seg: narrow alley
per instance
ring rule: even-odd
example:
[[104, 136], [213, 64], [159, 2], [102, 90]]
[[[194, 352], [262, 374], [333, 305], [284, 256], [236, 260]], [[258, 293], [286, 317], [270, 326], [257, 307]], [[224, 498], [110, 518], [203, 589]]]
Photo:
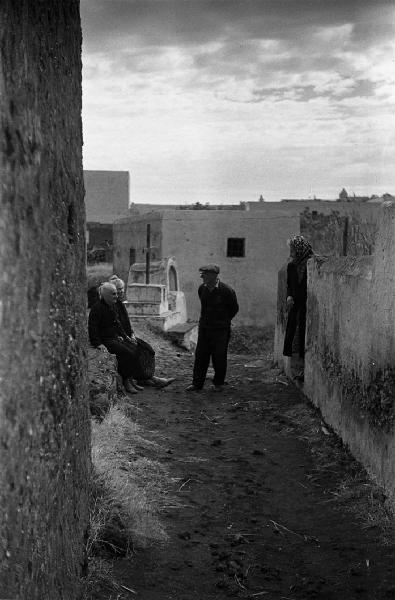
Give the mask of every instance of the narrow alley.
[[162, 391], [147, 388], [138, 397], [138, 422], [153, 441], [152, 457], [165, 465], [169, 473], [169, 506], [159, 515], [169, 539], [162, 543], [135, 550], [132, 557], [113, 560], [114, 572], [123, 586], [119, 598], [138, 598], [142, 600], [220, 600], [228, 597], [271, 600], [319, 599], [324, 600], [390, 600], [395, 598], [394, 537], [384, 507], [384, 497], [298, 389], [271, 365], [270, 358], [234, 354], [230, 356], [228, 384], [222, 395], [208, 390], [191, 394], [184, 391], [189, 381], [193, 358], [186, 352], [171, 351], [162, 343], [157, 356], [158, 372], [175, 375], [178, 381]]

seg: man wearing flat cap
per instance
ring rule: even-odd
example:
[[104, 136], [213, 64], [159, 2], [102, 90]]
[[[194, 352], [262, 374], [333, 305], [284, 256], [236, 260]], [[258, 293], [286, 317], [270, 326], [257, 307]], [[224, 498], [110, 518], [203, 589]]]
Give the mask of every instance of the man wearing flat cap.
[[197, 290], [201, 304], [201, 313], [199, 323], [198, 340], [195, 355], [192, 384], [188, 387], [186, 391], [198, 391], [203, 388], [211, 358], [214, 370], [213, 389], [218, 392], [223, 391], [227, 367], [227, 351], [230, 337], [231, 321], [237, 313], [239, 308], [235, 291], [229, 286], [219, 280], [219, 266], [214, 264], [208, 264], [199, 268], [202, 283]]

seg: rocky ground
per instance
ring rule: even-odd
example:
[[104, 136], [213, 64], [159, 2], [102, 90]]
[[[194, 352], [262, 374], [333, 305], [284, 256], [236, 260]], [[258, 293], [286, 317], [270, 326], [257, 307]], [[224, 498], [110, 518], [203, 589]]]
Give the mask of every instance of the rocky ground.
[[394, 538], [383, 496], [300, 392], [279, 371], [271, 366], [270, 355], [230, 354], [228, 384], [222, 394], [211, 392], [209, 382], [202, 393], [185, 393], [185, 386], [190, 383], [193, 356], [145, 330], [142, 335], [157, 348], [157, 374], [177, 377], [176, 382], [163, 390], [148, 388], [130, 400], [136, 408], [135, 417], [145, 432], [156, 444], [145, 450], [148, 457], [165, 465], [169, 474], [168, 505], [163, 508], [160, 518], [168, 537], [167, 541], [134, 550], [131, 556], [112, 560], [118, 591], [100, 595], [101, 599], [182, 600], [209, 600], [229, 598], [276, 600], [320, 599], [325, 600], [388, 600], [395, 599]]

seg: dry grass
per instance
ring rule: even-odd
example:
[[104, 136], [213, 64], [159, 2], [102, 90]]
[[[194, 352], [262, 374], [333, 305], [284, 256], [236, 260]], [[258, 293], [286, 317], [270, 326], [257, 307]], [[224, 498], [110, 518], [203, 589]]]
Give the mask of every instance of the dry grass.
[[343, 508], [356, 516], [364, 529], [373, 529], [377, 530], [377, 534], [383, 544], [391, 546], [395, 544], [395, 516], [393, 508], [381, 489], [360, 467], [355, 474], [348, 474], [342, 481], [334, 494], [335, 499]]
[[395, 516], [393, 507], [381, 489], [365, 470], [351, 455], [336, 434], [332, 432], [328, 426], [323, 423], [317, 410], [301, 403], [287, 411], [287, 415], [290, 420], [289, 427], [298, 437], [308, 443], [311, 452], [317, 464], [316, 475], [328, 473], [338, 473], [342, 478], [335, 491], [332, 492], [332, 501], [342, 509], [352, 513], [358, 520], [364, 529], [377, 529], [377, 535], [384, 545], [393, 545], [395, 541]]
[[147, 456], [159, 449], [158, 443], [145, 439], [141, 434], [139, 426], [131, 421], [119, 408], [113, 406], [101, 424], [92, 422], [92, 457], [94, 472], [91, 520], [91, 548], [102, 544], [110, 546], [115, 543], [110, 540], [102, 539], [104, 533], [117, 529], [122, 541], [126, 540], [128, 552], [134, 546], [146, 546], [153, 542], [160, 542], [166, 540], [166, 534], [158, 518], [158, 512], [167, 502], [168, 475], [166, 469], [156, 460]]
[[274, 327], [270, 326], [266, 327], [252, 327], [242, 326], [232, 328], [232, 333], [229, 346], [229, 351], [234, 354], [239, 354], [266, 355], [273, 351], [274, 335]]
[[117, 600], [133, 597], [120, 586], [112, 574], [111, 559], [114, 555], [131, 555], [139, 548], [163, 543], [168, 539], [160, 520], [160, 512], [167, 507], [175, 508], [179, 505], [168, 492], [170, 485], [174, 490], [174, 482], [169, 476], [167, 470], [160, 462], [160, 456], [163, 452], [158, 435], [152, 432], [145, 432], [137, 422], [140, 411], [137, 400], [133, 404], [129, 398], [119, 396], [116, 406], [112, 407], [101, 422], [92, 421], [92, 455], [93, 471], [91, 485], [90, 512], [90, 535], [87, 545], [89, 560], [89, 574], [85, 584], [84, 600]]
[[104, 597], [109, 600], [123, 599], [122, 590], [116, 581], [113, 575], [112, 564], [108, 561], [100, 558], [94, 557], [89, 559], [89, 574], [87, 580], [84, 581], [84, 591], [82, 596], [82, 600], [96, 600]]
[[90, 535], [87, 545], [89, 560], [89, 575], [85, 583], [84, 600], [93, 600], [104, 597], [118, 599], [125, 597], [122, 589], [113, 578], [111, 564], [107, 558], [113, 554], [130, 555], [137, 548], [165, 542], [167, 538], [166, 532], [160, 522], [159, 513], [165, 506], [176, 505], [167, 492], [170, 482], [167, 471], [154, 457], [161, 449], [160, 445], [144, 436], [139, 426], [130, 419], [120, 407], [112, 407], [101, 423], [92, 420], [92, 452], [93, 472], [91, 486], [90, 511]]

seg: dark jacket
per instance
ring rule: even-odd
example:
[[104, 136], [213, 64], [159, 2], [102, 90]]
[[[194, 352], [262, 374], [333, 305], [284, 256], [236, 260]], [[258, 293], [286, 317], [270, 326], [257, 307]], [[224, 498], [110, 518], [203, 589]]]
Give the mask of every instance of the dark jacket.
[[103, 300], [98, 300], [90, 310], [88, 321], [88, 330], [90, 342], [92, 346], [97, 347], [108, 340], [115, 339], [128, 335], [124, 330], [116, 311], [115, 307], [110, 306]]
[[219, 329], [230, 328], [231, 321], [238, 312], [239, 308], [235, 291], [229, 286], [219, 281], [218, 286], [211, 291], [203, 283], [198, 289], [198, 293], [201, 303], [201, 314], [199, 324], [202, 327], [212, 329]]
[[297, 267], [295, 263], [291, 261], [287, 266], [287, 297], [290, 296], [293, 298], [295, 305], [302, 305], [306, 302], [307, 296], [307, 273], [305, 269], [301, 277], [299, 276]]
[[132, 334], [132, 329], [126, 307], [122, 301], [118, 300], [117, 301], [115, 305], [115, 306], [118, 313], [118, 316], [122, 326], [126, 334], [130, 337]]

